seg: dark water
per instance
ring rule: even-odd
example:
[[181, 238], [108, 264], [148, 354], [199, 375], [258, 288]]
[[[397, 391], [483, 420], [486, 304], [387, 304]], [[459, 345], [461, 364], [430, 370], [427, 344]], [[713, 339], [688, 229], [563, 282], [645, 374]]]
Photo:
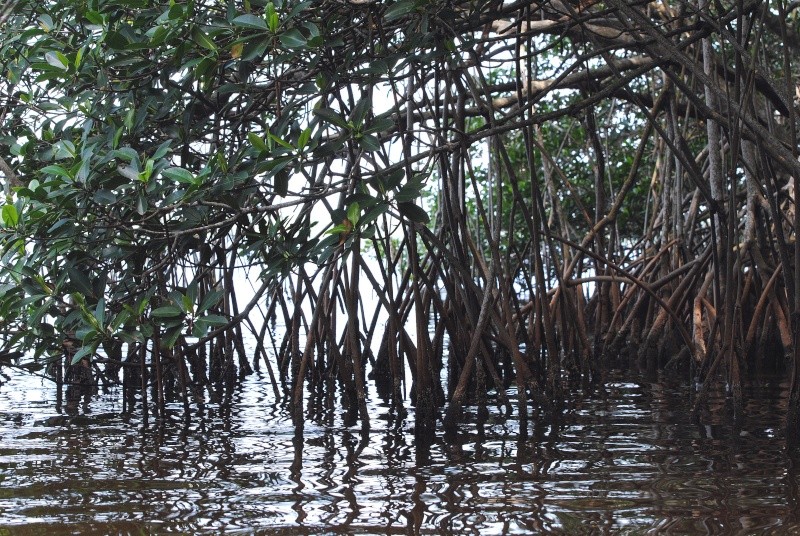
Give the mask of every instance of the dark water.
[[402, 420], [374, 398], [371, 403], [372, 427], [366, 435], [357, 427], [345, 427], [337, 407], [306, 423], [303, 436], [296, 435], [287, 412], [274, 404], [268, 381], [251, 376], [240, 389], [230, 410], [211, 405], [187, 426], [178, 418], [144, 427], [139, 417], [120, 418], [119, 394], [100, 395], [92, 405], [93, 417], [66, 424], [53, 423], [55, 393], [51, 383], [15, 374], [0, 387], [0, 534], [142, 534], [161, 533], [302, 534], [335, 533], [518, 534], [541, 533], [586, 534], [747, 534], [800, 533], [796, 512], [798, 471], [784, 448], [780, 432], [786, 386], [776, 378], [749, 385], [745, 418], [735, 427], [723, 393], [713, 393], [709, 402], [716, 410], [702, 415], [702, 425], [692, 422], [689, 412], [691, 394], [684, 379], [660, 376], [649, 378], [610, 373], [599, 390], [569, 404], [557, 422], [530, 421], [526, 434], [520, 434], [519, 421], [493, 410], [481, 420], [473, 407], [455, 440], [437, 435], [427, 449], [415, 444], [412, 413]]

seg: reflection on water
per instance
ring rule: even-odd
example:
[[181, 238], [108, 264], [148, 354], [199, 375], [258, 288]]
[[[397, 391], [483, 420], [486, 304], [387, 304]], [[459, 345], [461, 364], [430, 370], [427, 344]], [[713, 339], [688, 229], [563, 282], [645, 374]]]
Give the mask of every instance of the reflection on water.
[[711, 394], [710, 403], [719, 409], [701, 416], [701, 424], [690, 421], [690, 393], [684, 381], [664, 376], [648, 380], [611, 373], [598, 391], [570, 403], [557, 419], [536, 417], [522, 434], [516, 419], [492, 410], [484, 417], [472, 407], [455, 437], [432, 437], [428, 448], [420, 448], [414, 437], [413, 414], [400, 418], [373, 396], [371, 431], [345, 426], [335, 403], [312, 400], [314, 418], [307, 420], [302, 434], [296, 433], [287, 410], [275, 405], [268, 380], [251, 376], [239, 390], [232, 407], [206, 406], [204, 413], [185, 423], [177, 405], [168, 420], [145, 428], [137, 417], [121, 418], [117, 392], [93, 401], [92, 416], [70, 420], [54, 418], [55, 389], [32, 377], [14, 375], [0, 387], [0, 534], [213, 533], [366, 533], [491, 534], [514, 533], [759, 533], [800, 531], [794, 512], [798, 494], [797, 460], [788, 458], [779, 435], [786, 386], [776, 380], [750, 384], [744, 420], [734, 425], [722, 393]]

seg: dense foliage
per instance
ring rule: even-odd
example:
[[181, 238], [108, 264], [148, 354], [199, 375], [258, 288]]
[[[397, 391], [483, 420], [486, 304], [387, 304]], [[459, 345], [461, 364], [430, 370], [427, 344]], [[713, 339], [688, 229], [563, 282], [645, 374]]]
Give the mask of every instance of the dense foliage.
[[[794, 192], [798, 174], [794, 61], [798, 48], [796, 6], [761, 2], [580, 2], [375, 0], [272, 1], [18, 0], [2, 11], [0, 39], [0, 169], [7, 182], [2, 212], [0, 338], [7, 363], [16, 352], [33, 352], [35, 360], [16, 363], [33, 369], [55, 359], [57, 378], [66, 339], [70, 363], [95, 355], [104, 382], [138, 386], [143, 407], [152, 385], [157, 412], [167, 398], [182, 395], [186, 408], [206, 395], [214, 397], [264, 358], [277, 392], [300, 408], [306, 378], [319, 390], [330, 377], [338, 380], [344, 405], [366, 420], [364, 362], [398, 406], [406, 370], [413, 376], [413, 397], [424, 422], [447, 400], [451, 424], [468, 395], [491, 392], [504, 404], [509, 383], [516, 381], [523, 415], [528, 395], [545, 408], [563, 395], [567, 374], [591, 378], [607, 358], [629, 354], [654, 363], [690, 364], [702, 380], [725, 370], [738, 408], [742, 375], [760, 341], [777, 340], [792, 364], [798, 360], [791, 320], [800, 308], [800, 262], [796, 262]], [[234, 292], [243, 271], [257, 282], [251, 299]], [[365, 314], [362, 287], [378, 294], [378, 312]], [[249, 355], [242, 342], [245, 329], [257, 339], [256, 355]], [[447, 354], [448, 392], [438, 381]], [[286, 334], [267, 328], [278, 317]]]

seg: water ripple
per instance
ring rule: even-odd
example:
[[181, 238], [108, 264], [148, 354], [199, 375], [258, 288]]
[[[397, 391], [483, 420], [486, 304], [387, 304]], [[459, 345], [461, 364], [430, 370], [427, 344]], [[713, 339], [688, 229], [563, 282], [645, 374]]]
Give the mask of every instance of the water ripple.
[[49, 384], [14, 374], [11, 381], [0, 386], [0, 529], [23, 534], [253, 533], [298, 534], [334, 533], [511, 534], [548, 533], [722, 533], [743, 534], [800, 531], [793, 509], [800, 501], [797, 463], [788, 458], [780, 438], [786, 385], [775, 379], [748, 386], [745, 417], [740, 424], [725, 416], [726, 394], [713, 391], [709, 402], [724, 410], [703, 415], [699, 425], [689, 418], [689, 391], [671, 377], [635, 381], [612, 375], [597, 393], [570, 402], [556, 421], [535, 417], [524, 435], [516, 418], [492, 412], [486, 419], [477, 407], [467, 407], [464, 423], [453, 438], [439, 434], [420, 444], [414, 435], [413, 408], [403, 420], [371, 393], [372, 428], [366, 434], [348, 424], [338, 412], [324, 408], [306, 423], [303, 436], [297, 436], [286, 408], [274, 402], [268, 380], [252, 375], [235, 395], [233, 408], [208, 405], [202, 415], [183, 421], [181, 404], [169, 406], [169, 418], [146, 427], [139, 417], [120, 418], [117, 394], [98, 397], [85, 421], [64, 421], [53, 410], [55, 394]]

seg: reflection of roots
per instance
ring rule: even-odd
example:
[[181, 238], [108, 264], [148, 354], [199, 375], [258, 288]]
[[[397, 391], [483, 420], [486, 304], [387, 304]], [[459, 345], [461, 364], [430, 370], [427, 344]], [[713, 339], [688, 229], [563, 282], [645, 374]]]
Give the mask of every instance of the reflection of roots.
[[85, 404], [89, 402], [91, 397], [93, 385], [93, 381], [90, 364], [85, 359], [76, 364], [68, 366], [65, 381], [67, 385], [66, 396], [66, 408], [68, 413], [72, 413], [77, 412], [77, 408], [82, 398]]

